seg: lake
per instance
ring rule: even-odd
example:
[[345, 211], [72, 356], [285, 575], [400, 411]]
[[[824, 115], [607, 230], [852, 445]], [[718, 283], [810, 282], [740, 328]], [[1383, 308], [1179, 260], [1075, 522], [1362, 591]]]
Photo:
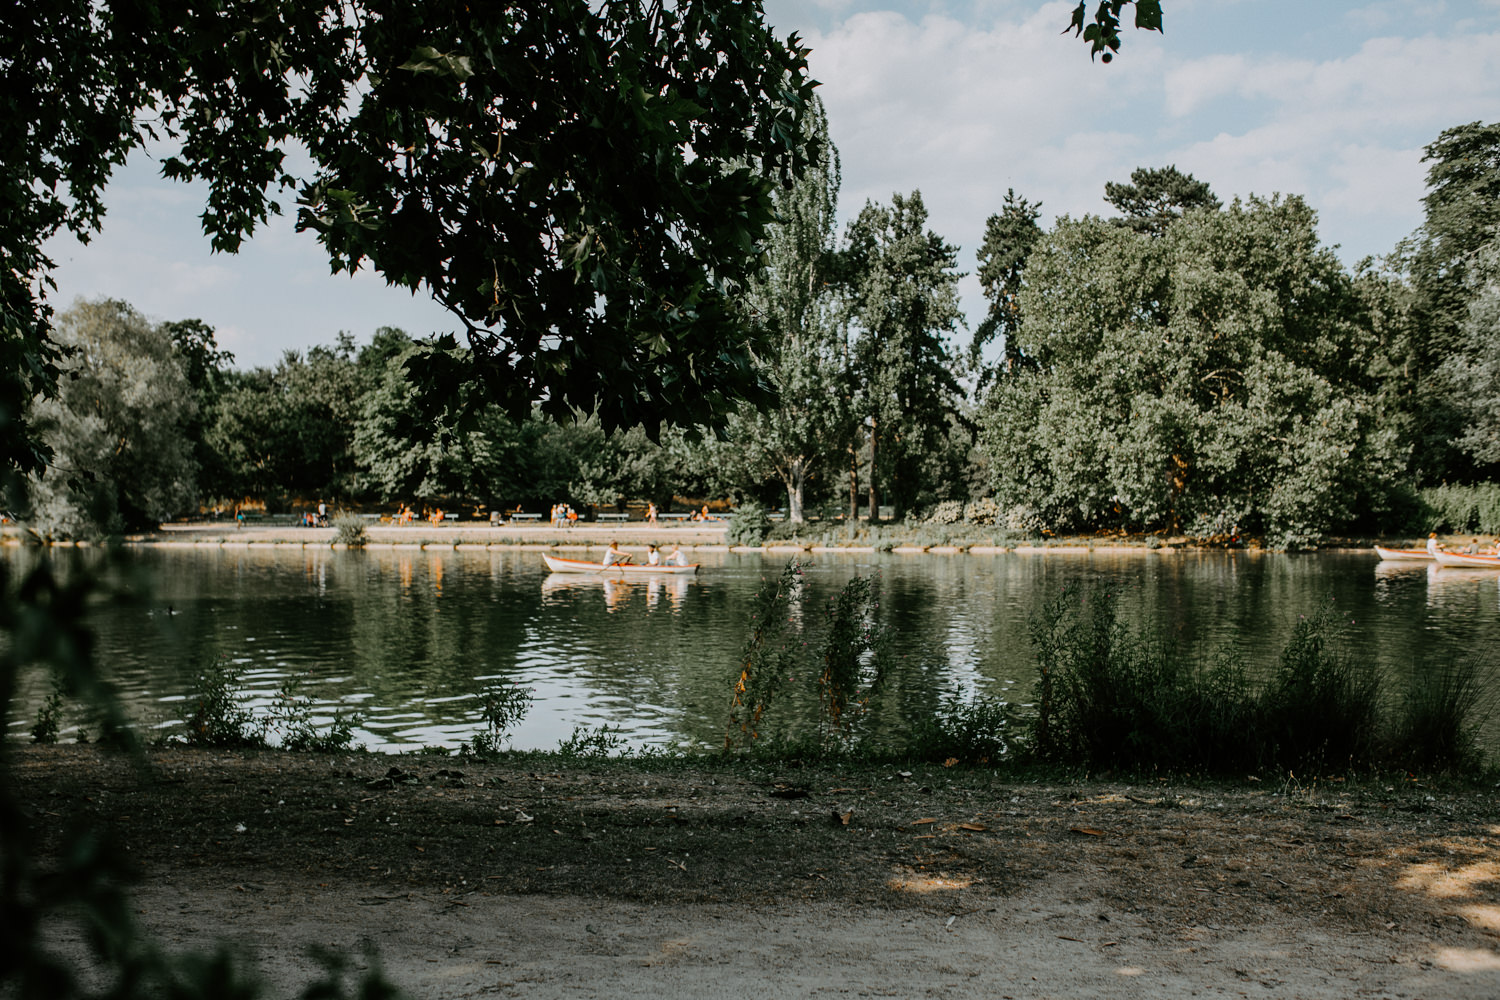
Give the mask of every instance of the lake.
[[[580, 726], [618, 728], [631, 745], [718, 746], [722, 741], [731, 684], [760, 585], [778, 576], [787, 556], [700, 552], [698, 576], [617, 582], [549, 575], [536, 551], [382, 549], [351, 551], [267, 545], [246, 547], [135, 548], [124, 554], [136, 602], [102, 607], [95, 613], [99, 660], [142, 726], [169, 731], [178, 726], [197, 671], [221, 657], [235, 666], [253, 705], [264, 707], [288, 679], [297, 679], [324, 719], [336, 708], [362, 713], [357, 739], [373, 750], [409, 750], [422, 745], [456, 746], [480, 729], [478, 694], [489, 682], [506, 681], [532, 690], [533, 706], [511, 736], [515, 747], [550, 749]], [[853, 575], [877, 575], [880, 611], [902, 665], [881, 707], [880, 725], [899, 728], [956, 691], [1027, 700], [1034, 670], [1027, 620], [1066, 586], [1107, 583], [1119, 589], [1123, 617], [1167, 632], [1185, 649], [1204, 656], [1231, 649], [1253, 669], [1270, 669], [1296, 620], [1329, 599], [1351, 623], [1350, 642], [1393, 678], [1487, 646], [1500, 636], [1500, 573], [1380, 564], [1372, 553], [1138, 552], [971, 555], [809, 554], [798, 613], [810, 621]], [[88, 550], [8, 549], [2, 556], [18, 569], [48, 557], [66, 572], [101, 558]], [[36, 674], [25, 678], [10, 738], [25, 738], [49, 682]]]

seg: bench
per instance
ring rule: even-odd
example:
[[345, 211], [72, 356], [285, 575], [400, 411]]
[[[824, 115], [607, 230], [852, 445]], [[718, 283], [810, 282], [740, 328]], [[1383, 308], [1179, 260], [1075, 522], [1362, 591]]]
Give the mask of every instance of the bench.
[[598, 513], [597, 520], [601, 522], [627, 522], [630, 518], [629, 513]]
[[[517, 512], [509, 515], [509, 523], [513, 523], [528, 521], [540, 522], [543, 517], [542, 513], [531, 513]], [[498, 521], [497, 512], [494, 512], [491, 518], [493, 524]]]
[[459, 514], [455, 512], [444, 512], [444, 519], [448, 521], [457, 521], [459, 518]]
[[658, 520], [667, 521], [682, 521], [690, 519], [692, 515], [688, 513], [658, 513]]

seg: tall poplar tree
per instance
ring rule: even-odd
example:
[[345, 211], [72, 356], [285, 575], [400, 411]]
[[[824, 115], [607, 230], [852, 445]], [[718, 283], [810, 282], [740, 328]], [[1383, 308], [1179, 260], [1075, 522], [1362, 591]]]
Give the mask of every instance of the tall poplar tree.
[[826, 110], [815, 98], [805, 118], [805, 138], [822, 151], [822, 158], [793, 187], [776, 192], [777, 221], [767, 232], [764, 269], [752, 279], [742, 301], [750, 322], [767, 332], [769, 349], [757, 358], [758, 367], [777, 392], [777, 404], [765, 407], [742, 405], [730, 431], [752, 465], [772, 472], [786, 488], [788, 521], [804, 521], [806, 483], [852, 434], [847, 354], [833, 280], [840, 165], [837, 150], [829, 140]]

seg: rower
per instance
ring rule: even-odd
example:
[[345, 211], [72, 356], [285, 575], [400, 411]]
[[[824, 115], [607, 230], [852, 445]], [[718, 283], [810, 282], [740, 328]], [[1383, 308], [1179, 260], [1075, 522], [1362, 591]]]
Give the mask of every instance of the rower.
[[612, 540], [603, 558], [603, 566], [607, 567], [615, 565], [623, 565], [629, 563], [631, 559], [630, 555], [623, 552], [619, 549], [617, 541]]

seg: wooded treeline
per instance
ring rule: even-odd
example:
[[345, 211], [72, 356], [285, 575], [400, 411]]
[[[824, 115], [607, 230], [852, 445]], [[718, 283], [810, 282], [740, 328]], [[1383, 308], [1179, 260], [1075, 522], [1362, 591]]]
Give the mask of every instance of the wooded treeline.
[[1293, 546], [1330, 533], [1410, 530], [1421, 487], [1494, 481], [1500, 458], [1500, 123], [1449, 128], [1428, 147], [1429, 181], [1424, 225], [1387, 255], [1349, 270], [1318, 237], [1315, 211], [1294, 194], [1219, 201], [1207, 183], [1171, 168], [1139, 170], [1104, 191], [1116, 214], [1038, 223], [1041, 206], [1011, 192], [990, 220], [976, 260], [988, 310], [962, 344], [959, 249], [931, 230], [919, 191], [866, 205], [841, 231], [836, 222], [840, 164], [816, 101], [803, 125], [824, 156], [793, 185], [779, 191], [762, 267], [733, 300], [760, 345], [753, 362], [780, 401], [742, 404], [719, 429], [639, 425], [606, 433], [598, 414], [575, 410], [571, 423], [538, 413], [520, 422], [460, 390], [438, 416], [415, 404], [407, 371], [466, 350], [384, 328], [361, 347], [348, 334], [267, 368], [238, 370], [199, 321], [151, 323], [122, 302], [80, 303], [58, 319], [56, 340], [73, 350], [57, 397], [36, 402], [36, 424], [55, 458], [33, 484], [31, 522], [51, 535], [136, 527], [216, 501], [451, 502], [539, 510], [561, 500], [585, 508], [683, 496], [753, 498], [787, 509], [789, 518], [894, 508], [898, 517], [982, 501], [1008, 529], [1035, 532], [1139, 531], [1254, 536]]

